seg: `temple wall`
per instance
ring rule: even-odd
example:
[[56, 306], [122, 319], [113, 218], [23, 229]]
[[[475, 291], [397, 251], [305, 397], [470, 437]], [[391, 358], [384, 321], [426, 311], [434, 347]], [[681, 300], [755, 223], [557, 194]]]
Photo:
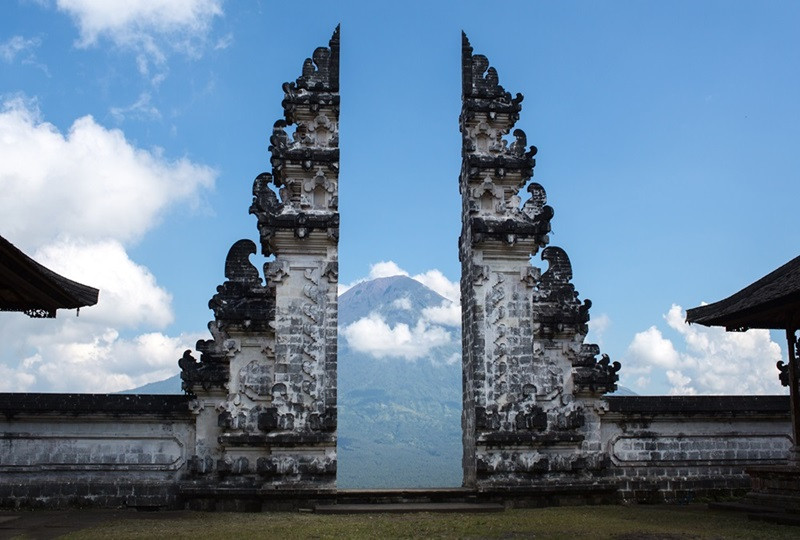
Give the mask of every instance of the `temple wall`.
[[188, 458], [194, 453], [194, 418], [188, 410], [186, 396], [61, 394], [0, 394], [0, 470], [0, 508], [29, 507], [53, 508], [71, 506], [124, 507], [174, 506], [177, 501], [177, 481], [186, 471]]
[[620, 497], [627, 502], [689, 502], [709, 497], [718, 498], [744, 494], [750, 488], [750, 479], [744, 471], [749, 466], [778, 464], [785, 460], [791, 446], [791, 430], [788, 396], [622, 396], [607, 398], [608, 408], [601, 417], [601, 433], [602, 445], [611, 462], [609, 470], [618, 486]]

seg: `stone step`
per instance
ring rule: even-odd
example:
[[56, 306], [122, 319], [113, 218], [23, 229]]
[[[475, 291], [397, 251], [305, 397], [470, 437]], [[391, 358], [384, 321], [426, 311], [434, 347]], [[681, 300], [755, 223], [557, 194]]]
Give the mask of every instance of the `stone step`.
[[480, 513], [501, 512], [505, 510], [504, 505], [489, 503], [383, 503], [379, 504], [342, 504], [318, 505], [314, 507], [314, 512], [320, 514], [361, 514], [384, 513], [418, 513], [422, 512], [441, 513]]
[[476, 491], [462, 488], [444, 488], [432, 489], [428, 488], [412, 489], [406, 489], [338, 490], [336, 494], [336, 504], [342, 505], [347, 504], [374, 504], [407, 503], [425, 504], [432, 503], [476, 503]]

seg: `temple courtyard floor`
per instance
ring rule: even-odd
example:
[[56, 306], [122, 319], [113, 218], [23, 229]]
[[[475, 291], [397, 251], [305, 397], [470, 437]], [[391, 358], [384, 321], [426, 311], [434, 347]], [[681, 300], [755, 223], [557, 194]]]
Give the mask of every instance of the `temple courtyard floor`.
[[800, 527], [749, 521], [746, 514], [708, 509], [705, 504], [686, 505], [648, 505], [559, 507], [507, 510], [503, 512], [474, 514], [464, 513], [437, 514], [430, 513], [342, 515], [323, 515], [311, 513], [203, 513], [184, 511], [139, 512], [131, 510], [0, 511], [0, 538], [184, 538], [353, 538], [533, 538], [540, 539], [581, 538], [634, 540], [761, 538], [800, 538]]
[[800, 528], [747, 520], [747, 515], [708, 509], [704, 504], [682, 505], [589, 506], [522, 509], [484, 514], [445, 514], [423, 513], [402, 514], [322, 515], [310, 513], [203, 513], [183, 511], [141, 512], [129, 510], [0, 511], [0, 538], [233, 538], [504, 538], [603, 538], [627, 540], [640, 539], [654, 540], [710, 538], [800, 538]]

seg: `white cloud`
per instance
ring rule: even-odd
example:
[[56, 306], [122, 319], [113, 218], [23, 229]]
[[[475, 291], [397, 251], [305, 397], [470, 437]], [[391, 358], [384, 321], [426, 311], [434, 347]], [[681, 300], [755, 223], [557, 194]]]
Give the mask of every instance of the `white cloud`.
[[709, 328], [685, 323], [685, 314], [680, 306], [674, 304], [664, 317], [669, 328], [675, 331], [682, 341], [678, 347], [655, 326], [635, 335], [623, 360], [622, 375], [638, 376], [635, 385], [641, 388], [650, 384], [660, 373], [671, 394], [761, 394], [786, 393], [785, 389], [781, 387], [775, 365], [782, 357], [780, 346], [772, 341], [768, 330], [750, 330], [746, 332], [727, 332], [720, 328]]
[[[78, 26], [80, 37], [76, 45], [83, 48], [96, 45], [101, 39], [106, 39], [118, 47], [135, 52], [140, 73], [146, 76], [151, 76], [151, 66], [156, 65], [159, 71], [152, 80], [156, 84], [163, 80], [167, 54], [173, 50], [194, 57], [199, 56], [206, 46], [214, 19], [223, 15], [221, 0], [158, 0], [136, 1], [82, 0], [56, 0], [58, 9], [70, 15]], [[228, 38], [222, 38], [217, 44], [224, 44]]]
[[454, 353], [445, 359], [444, 363], [447, 365], [454, 365], [461, 362], [462, 358], [462, 354], [460, 352], [458, 353]]
[[689, 386], [692, 380], [690, 377], [686, 376], [680, 371], [667, 370], [666, 375], [667, 379], [672, 386], [670, 390], [670, 395], [696, 395], [697, 391], [693, 387]]
[[117, 122], [121, 122], [128, 117], [144, 119], [161, 119], [161, 112], [151, 103], [151, 94], [143, 91], [134, 103], [125, 107], [113, 107], [109, 110], [111, 114]]
[[0, 43], [0, 56], [5, 62], [10, 63], [14, 61], [18, 56], [25, 53], [24, 62], [32, 62], [34, 58], [32, 51], [41, 45], [41, 40], [38, 38], [26, 38], [18, 35], [12, 37], [4, 42]]
[[434, 348], [452, 343], [453, 338], [450, 333], [441, 327], [429, 325], [422, 319], [412, 328], [405, 324], [401, 323], [391, 327], [380, 315], [373, 313], [341, 329], [342, 334], [350, 347], [359, 352], [366, 353], [376, 358], [398, 357], [408, 360], [413, 360], [427, 356]]
[[218, 39], [215, 44], [214, 47], [215, 50], [223, 50], [229, 47], [234, 41], [233, 34], [229, 33], [224, 36]]
[[26, 392], [31, 390], [36, 381], [36, 377], [30, 373], [25, 369], [16, 370], [0, 364], [0, 391], [7, 392]]
[[449, 326], [461, 326], [461, 305], [448, 300], [443, 302], [438, 306], [424, 308], [422, 314], [424, 319], [433, 323]]
[[[349, 284], [339, 284], [338, 291], [339, 296], [354, 286], [368, 280], [397, 276], [408, 276], [446, 298], [440, 305], [424, 308], [420, 319], [412, 329], [407, 324], [400, 324], [392, 328], [379, 315], [374, 314], [355, 322], [340, 330], [350, 346], [359, 351], [368, 353], [377, 358], [393, 356], [411, 360], [428, 355], [431, 349], [440, 345], [450, 343], [452, 339], [449, 333], [442, 325], [452, 327], [461, 327], [460, 287], [458, 283], [448, 280], [440, 270], [434, 269], [412, 276], [393, 261], [381, 261], [371, 265], [368, 275]], [[410, 309], [411, 305], [407, 298], [401, 298], [394, 301], [395, 308]]]
[[172, 337], [156, 332], [143, 334], [125, 339], [115, 330], [90, 323], [61, 315], [63, 319], [55, 325], [61, 330], [54, 333], [37, 334], [33, 326], [41, 321], [19, 321], [14, 326], [31, 337], [29, 343], [37, 351], [16, 364], [11, 360], [0, 366], [0, 391], [40, 391], [101, 393], [121, 391], [170, 377], [178, 371], [177, 362], [185, 349], [193, 347], [198, 335], [183, 335]]
[[340, 296], [346, 292], [356, 284], [357, 283], [347, 284], [338, 283], [337, 286], [337, 296]]
[[132, 146], [121, 130], [104, 128], [88, 116], [77, 119], [67, 134], [63, 134], [53, 125], [43, 121], [33, 103], [20, 98], [6, 100], [0, 113], [0, 186], [4, 195], [0, 199], [0, 228], [5, 236], [24, 248], [42, 245], [60, 234], [94, 240], [114, 238], [124, 243], [137, 240], [156, 224], [167, 208], [178, 202], [197, 204], [200, 192], [213, 186], [217, 174], [208, 167], [196, 164], [185, 158], [167, 160], [160, 149], [147, 150]]
[[399, 309], [410, 310], [412, 307], [410, 299], [407, 297], [403, 297], [395, 300], [392, 303], [393, 306]]
[[[60, 311], [57, 319], [41, 320], [30, 319], [20, 314], [4, 314], [0, 337], [5, 345], [0, 354], [0, 388], [4, 391], [20, 391], [29, 390], [83, 392], [111, 392], [127, 389], [166, 378], [177, 372], [177, 361], [185, 348], [192, 348], [198, 336], [171, 337], [160, 332], [146, 331], [136, 335], [143, 329], [163, 328], [172, 321], [171, 298], [146, 268], [131, 261], [121, 244], [115, 241], [88, 243], [84, 241], [62, 240], [44, 247], [33, 255], [36, 260], [57, 272], [100, 289], [98, 304], [81, 310], [79, 318], [69, 311]], [[132, 331], [130, 337], [120, 334], [126, 328]]]
[[405, 276], [409, 276], [408, 272], [399, 267], [394, 261], [382, 261], [371, 265], [368, 279], [375, 279], [400, 275]]
[[199, 192], [214, 185], [215, 172], [185, 159], [170, 161], [158, 150], [144, 150], [131, 145], [120, 130], [108, 130], [87, 117], [76, 120], [66, 136], [41, 119], [34, 105], [21, 99], [7, 100], [0, 111], [0, 230], [4, 236], [41, 263], [64, 276], [100, 289], [98, 304], [81, 310], [80, 318], [62, 310], [56, 319], [33, 320], [21, 314], [4, 313], [0, 331], [0, 390], [9, 391], [115, 392], [166, 378], [177, 372], [177, 361], [185, 348], [192, 348], [198, 336], [169, 336], [162, 332], [173, 320], [170, 294], [159, 283], [150, 271], [130, 258], [124, 245], [137, 240], [154, 227], [167, 208], [179, 203], [191, 205], [197, 202]]
[[649, 368], [653, 366], [664, 369], [669, 369], [677, 367], [680, 362], [680, 357], [670, 340], [666, 339], [655, 326], [652, 326], [645, 331], [637, 333], [628, 348], [628, 355], [638, 360], [640, 364]]
[[437, 269], [433, 269], [421, 274], [414, 275], [412, 278], [438, 293], [445, 298], [453, 302], [460, 302], [460, 286], [458, 282], [453, 282], [449, 280]]
[[607, 314], [603, 313], [598, 315], [592, 315], [590, 321], [588, 322], [589, 332], [586, 338], [586, 342], [591, 343], [597, 343], [602, 349], [603, 345], [603, 338], [606, 331], [610, 328], [612, 323], [610, 318]]
[[101, 323], [118, 328], [136, 328], [142, 326], [149, 328], [164, 328], [173, 321], [171, 297], [167, 291], [157, 285], [155, 278], [147, 268], [132, 261], [121, 244], [113, 240], [97, 242], [76, 241], [65, 238], [43, 247], [34, 254], [35, 260], [64, 276], [100, 289], [98, 305], [85, 309], [81, 314], [81, 319], [88, 322]]

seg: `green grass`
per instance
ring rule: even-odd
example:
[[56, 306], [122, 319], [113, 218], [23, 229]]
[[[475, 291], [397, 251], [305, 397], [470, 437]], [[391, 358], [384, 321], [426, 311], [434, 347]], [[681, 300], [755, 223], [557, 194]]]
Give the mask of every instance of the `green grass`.
[[632, 540], [637, 539], [655, 540], [707, 538], [724, 539], [745, 538], [749, 539], [764, 538], [775, 539], [800, 537], [800, 528], [748, 521], [744, 514], [708, 510], [704, 505], [678, 506], [591, 506], [512, 510], [494, 514], [386, 514], [331, 516], [302, 513], [183, 513], [173, 518], [163, 515], [144, 515], [140, 518], [120, 520], [70, 534], [67, 538], [166, 538], [172, 539], [257, 538], [504, 538], [568, 539], [577, 538]]

